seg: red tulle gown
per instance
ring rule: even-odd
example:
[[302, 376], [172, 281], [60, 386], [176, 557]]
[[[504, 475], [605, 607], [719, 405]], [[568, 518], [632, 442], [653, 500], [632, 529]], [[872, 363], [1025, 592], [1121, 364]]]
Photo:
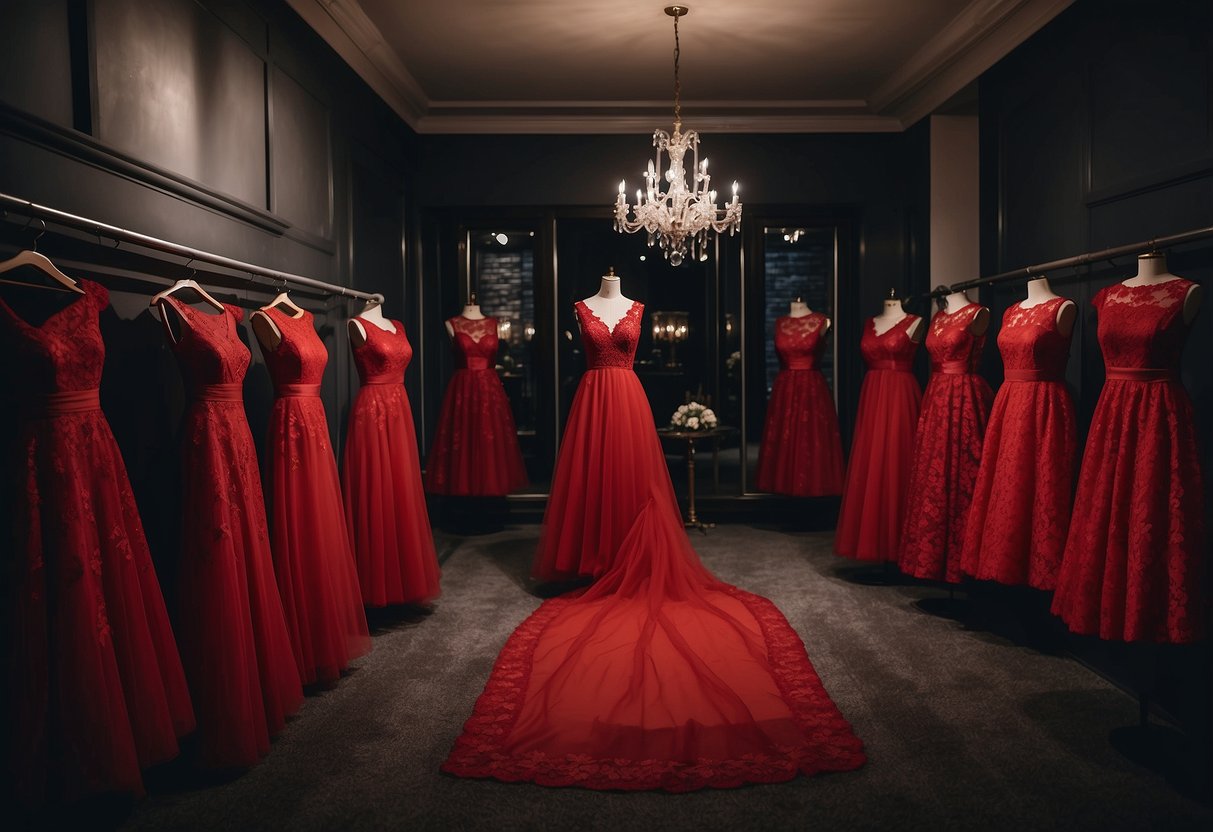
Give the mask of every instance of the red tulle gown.
[[[612, 332], [582, 304], [577, 305], [589, 365], [574, 400], [561, 448], [544, 531], [571, 527], [570, 539], [601, 545], [597, 581], [591, 588], [547, 601], [512, 634], [443, 769], [455, 775], [599, 789], [662, 789], [673, 791], [783, 781], [802, 773], [854, 769], [864, 762], [861, 744], [824, 690], [795, 631], [771, 602], [718, 581], [701, 565], [686, 536], [645, 393], [631, 367], [640, 329], [641, 305], [636, 302]], [[540, 562], [541, 574], [553, 564]]]
[[835, 552], [843, 556], [866, 561], [897, 561], [922, 391], [910, 368], [918, 345], [908, 334], [920, 317], [909, 314], [883, 333], [877, 334], [874, 319], [869, 319], [860, 342], [860, 350], [867, 367], [861, 391], [854, 438], [835, 538]]
[[436, 494], [466, 496], [500, 496], [519, 489], [528, 483], [510, 404], [494, 367], [499, 344], [497, 319], [490, 317], [474, 320], [456, 316], [446, 322], [454, 331], [452, 345], [456, 360], [456, 369], [446, 389], [438, 419], [435, 438], [428, 457], [425, 475], [426, 490]]
[[16, 438], [18, 446], [13, 533], [0, 538], [5, 561], [11, 659], [8, 704], [9, 772], [17, 799], [31, 805], [111, 791], [143, 793], [141, 769], [177, 756], [179, 737], [194, 729], [194, 718], [183, 670], [122, 457], [98, 402], [104, 351], [97, 315], [109, 304], [106, 288], [82, 279], [84, 294], [34, 326], [0, 299], [0, 340], [5, 358], [4, 380], [20, 399], [24, 417]]
[[1189, 643], [1207, 637], [1207, 541], [1193, 406], [1179, 379], [1180, 358], [1189, 327], [1183, 320], [1183, 306], [1193, 283], [1177, 278], [1162, 284], [1133, 286], [1118, 284], [1101, 290], [1092, 301], [1099, 314], [1098, 337], [1106, 367], [1106, 380], [1093, 416], [1079, 476], [1075, 504], [1053, 606], [1072, 631], [1111, 640]]
[[997, 341], [1004, 363], [1004, 382], [995, 399], [985, 434], [981, 462], [966, 523], [962, 571], [979, 579], [1051, 591], [1055, 587], [1069, 524], [1076, 459], [1076, 428], [1073, 404], [1064, 380], [1071, 336], [1057, 331], [1058, 311], [1068, 300], [1059, 297], [1024, 309], [1019, 303], [1006, 309]]
[[899, 561], [900, 570], [914, 577], [955, 583], [961, 581], [961, 559], [966, 519], [981, 458], [982, 442], [994, 392], [975, 371], [985, 339], [974, 335], [968, 330], [983, 307], [972, 303], [954, 312], [940, 311], [932, 319], [925, 344], [932, 361], [932, 372], [924, 397], [915, 439], [915, 448]]
[[269, 751], [270, 737], [280, 731], [303, 699], [274, 575], [257, 457], [245, 414], [242, 386], [251, 355], [236, 331], [243, 312], [230, 305], [218, 314], [197, 310], [168, 296], [160, 304], [161, 315], [177, 317], [179, 336], [172, 344], [191, 394], [182, 429], [184, 453], [183, 540], [177, 592], [177, 634], [198, 718], [200, 760], [204, 765], [219, 768], [252, 766]]
[[262, 349], [277, 394], [271, 412], [267, 443], [269, 476], [271, 535], [275, 571], [297, 667], [303, 684], [335, 682], [351, 660], [370, 650], [370, 641], [341, 495], [341, 486], [319, 387], [328, 355], [315, 330], [312, 313], [303, 310], [294, 317], [275, 306], [262, 310], [277, 327], [281, 337], [275, 349]]
[[842, 494], [844, 469], [837, 415], [831, 391], [817, 365], [825, 344], [829, 318], [823, 314], [813, 312], [803, 316], [783, 316], [776, 319], [774, 341], [781, 368], [775, 379], [769, 401], [755, 477], [755, 487], [759, 490], [795, 496], [817, 496]]
[[430, 601], [439, 594], [439, 569], [423, 491], [413, 417], [402, 379], [413, 353], [400, 321], [389, 321], [393, 328], [390, 333], [365, 320], [359, 322], [366, 334], [364, 343], [352, 351], [362, 385], [355, 399], [350, 416], [342, 463], [342, 489], [349, 537], [353, 545], [363, 603], [373, 607]]

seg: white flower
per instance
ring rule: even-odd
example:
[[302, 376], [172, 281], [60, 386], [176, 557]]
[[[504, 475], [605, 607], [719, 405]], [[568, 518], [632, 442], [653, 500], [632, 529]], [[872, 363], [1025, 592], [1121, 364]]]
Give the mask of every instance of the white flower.
[[696, 430], [699, 426], [699, 419], [696, 417], [690, 417], [686, 423], [686, 427], [691, 430]]
[[676, 412], [679, 414], [684, 414], [688, 412], [688, 405], [684, 404], [678, 407]]

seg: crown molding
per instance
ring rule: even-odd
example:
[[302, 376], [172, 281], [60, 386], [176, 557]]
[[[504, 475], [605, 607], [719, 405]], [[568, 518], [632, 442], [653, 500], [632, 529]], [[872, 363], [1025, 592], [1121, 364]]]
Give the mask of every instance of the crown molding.
[[[716, 133], [821, 133], [902, 131], [932, 112], [1065, 9], [1074, 0], [975, 0], [876, 89], [869, 100], [739, 101], [684, 102], [690, 127]], [[413, 130], [423, 134], [608, 134], [646, 132], [670, 119], [670, 101], [432, 101], [356, 0], [286, 0], [289, 4]]]
[[975, 0], [875, 90], [870, 99], [874, 112], [896, 118], [907, 128], [939, 107], [1072, 4], [1074, 0]]

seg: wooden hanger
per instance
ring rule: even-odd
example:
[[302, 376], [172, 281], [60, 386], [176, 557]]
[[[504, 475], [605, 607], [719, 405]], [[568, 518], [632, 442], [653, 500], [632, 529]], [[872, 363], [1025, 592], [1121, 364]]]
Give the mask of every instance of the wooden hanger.
[[185, 289], [192, 289], [202, 301], [221, 312], [225, 309], [224, 305], [207, 292], [192, 278], [185, 278], [178, 281], [168, 288], [158, 293], [151, 298], [149, 305], [155, 306], [165, 299]]
[[267, 304], [261, 307], [261, 310], [266, 310], [280, 306], [290, 310], [291, 317], [299, 317], [306, 312], [304, 309], [296, 304], [289, 296], [288, 292], [284, 289], [274, 298]]
[[14, 257], [0, 263], [0, 273], [4, 273], [26, 266], [32, 267], [38, 270], [55, 281], [54, 285], [12, 279], [10, 278], [0, 279], [0, 283], [84, 294], [85, 292], [76, 281], [62, 272], [46, 257], [35, 250], [23, 250]]

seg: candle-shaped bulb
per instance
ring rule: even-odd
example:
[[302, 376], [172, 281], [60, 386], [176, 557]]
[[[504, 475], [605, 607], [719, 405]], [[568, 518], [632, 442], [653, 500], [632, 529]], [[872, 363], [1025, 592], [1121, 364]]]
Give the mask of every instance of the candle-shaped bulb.
[[737, 181], [734, 181], [732, 185], [732, 192], [734, 197], [736, 198], [739, 189], [739, 185]]
[[642, 200], [642, 194], [641, 189], [637, 189], [636, 194], [636, 201], [637, 205], [641, 204]]
[[619, 184], [619, 195], [624, 195], [626, 187], [625, 180], [621, 180]]
[[709, 193], [710, 202], [715, 203], [717, 198], [717, 193], [713, 188]]
[[706, 157], [701, 163], [701, 172], [705, 174], [708, 166], [708, 160]]

